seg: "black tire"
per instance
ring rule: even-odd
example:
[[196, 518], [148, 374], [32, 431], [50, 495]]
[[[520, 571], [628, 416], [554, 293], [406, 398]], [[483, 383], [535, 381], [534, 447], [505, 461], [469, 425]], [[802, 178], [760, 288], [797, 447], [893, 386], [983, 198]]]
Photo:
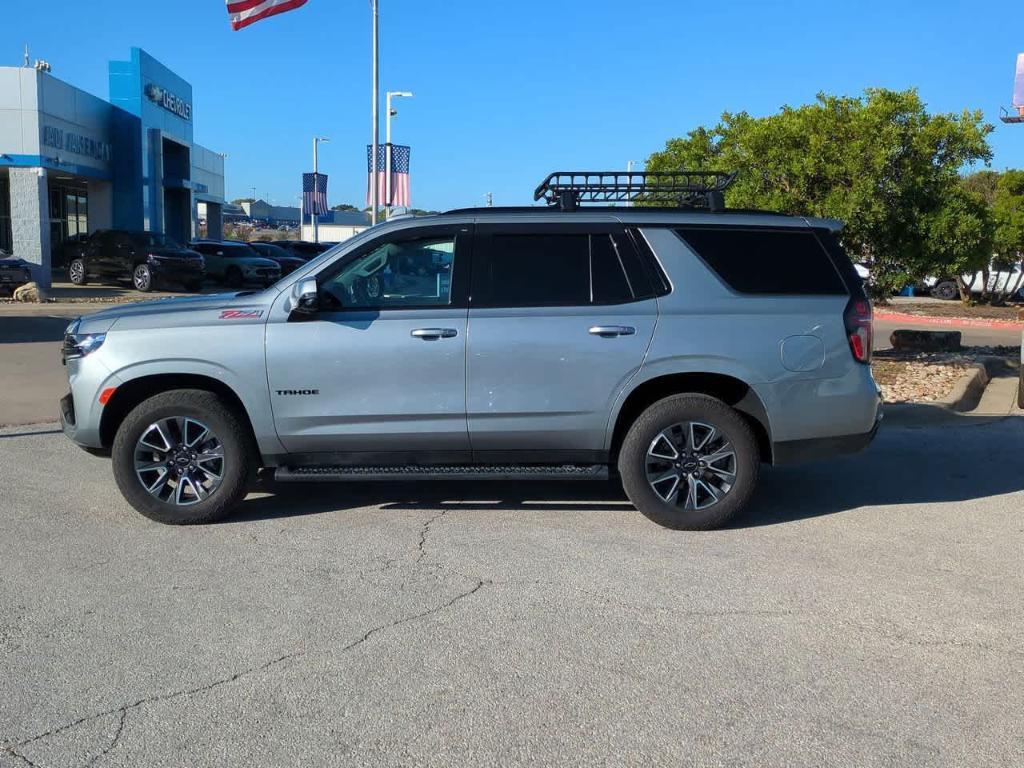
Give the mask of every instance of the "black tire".
[[955, 281], [945, 280], [936, 284], [931, 290], [932, 297], [947, 300], [954, 300], [959, 298], [959, 289]]
[[243, 275], [240, 269], [236, 267], [229, 267], [225, 273], [225, 284], [230, 287], [235, 288], [241, 288], [243, 285]]
[[202, 288], [202, 283], [199, 281], [190, 281], [185, 284], [185, 288], [187, 292], [193, 293], [197, 293], [201, 292]]
[[1017, 403], [1019, 408], [1024, 409], [1024, 362], [1022, 362], [1019, 377], [1019, 382]]
[[87, 285], [88, 277], [84, 261], [80, 258], [75, 258], [70, 263], [68, 267], [69, 281], [75, 285]]
[[[723, 526], [746, 506], [756, 486], [760, 463], [757, 441], [750, 427], [740, 414], [718, 399], [706, 395], [684, 394], [668, 397], [651, 405], [632, 424], [619, 451], [618, 468], [625, 492], [638, 511], [659, 525], [678, 530], [706, 530]], [[712, 427], [731, 444], [734, 457], [729, 464], [735, 475], [735, 480], [720, 500], [701, 509], [687, 509], [675, 503], [666, 502], [653, 488], [647, 477], [648, 451], [661, 432], [675, 425], [689, 422], [698, 422]], [[670, 483], [661, 487], [666, 496], [675, 502], [679, 497]], [[676, 465], [676, 469], [685, 477], [686, 473]], [[679, 455], [680, 465], [687, 457]], [[682, 487], [684, 482], [680, 481], [677, 487]]]
[[133, 267], [132, 278], [132, 286], [140, 292], [148, 292], [152, 290], [154, 281], [152, 272], [147, 264], [141, 263]]
[[[141, 514], [160, 523], [176, 525], [210, 523], [225, 518], [246, 495], [250, 481], [255, 475], [258, 452], [248, 427], [232, 407], [215, 394], [204, 390], [181, 389], [165, 392], [149, 398], [130, 411], [116, 433], [111, 454], [114, 477], [123, 496]], [[155, 497], [147, 491], [135, 470], [135, 456], [137, 443], [152, 426], [163, 418], [184, 417], [198, 420], [207, 426], [219, 439], [224, 455], [221, 482], [206, 499], [187, 505], [179, 505]]]

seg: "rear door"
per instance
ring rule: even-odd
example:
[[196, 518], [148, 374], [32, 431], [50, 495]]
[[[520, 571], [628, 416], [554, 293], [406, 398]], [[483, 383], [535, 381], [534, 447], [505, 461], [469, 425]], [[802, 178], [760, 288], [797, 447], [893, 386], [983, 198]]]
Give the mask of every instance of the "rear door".
[[474, 457], [478, 461], [602, 461], [609, 414], [617, 396], [640, 367], [652, 337], [658, 310], [649, 276], [645, 272], [631, 238], [617, 222], [594, 224], [529, 224], [478, 225], [474, 245], [467, 367], [467, 416]]

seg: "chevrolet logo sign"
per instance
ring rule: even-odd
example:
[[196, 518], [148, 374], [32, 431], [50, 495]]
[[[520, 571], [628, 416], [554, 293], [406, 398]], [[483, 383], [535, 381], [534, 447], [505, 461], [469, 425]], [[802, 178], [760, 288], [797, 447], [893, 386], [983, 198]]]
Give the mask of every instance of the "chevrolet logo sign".
[[145, 93], [148, 99], [181, 118], [188, 121], [191, 121], [192, 109], [191, 104], [172, 93], [166, 89], [154, 83], [150, 83], [145, 86]]

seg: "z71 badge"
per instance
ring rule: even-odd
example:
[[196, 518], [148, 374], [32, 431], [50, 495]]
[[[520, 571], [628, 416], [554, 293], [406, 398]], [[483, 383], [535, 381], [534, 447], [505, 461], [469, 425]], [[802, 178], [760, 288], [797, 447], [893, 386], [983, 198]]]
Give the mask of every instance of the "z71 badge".
[[262, 316], [263, 312], [262, 310], [222, 310], [219, 316], [219, 320], [227, 320], [258, 319]]

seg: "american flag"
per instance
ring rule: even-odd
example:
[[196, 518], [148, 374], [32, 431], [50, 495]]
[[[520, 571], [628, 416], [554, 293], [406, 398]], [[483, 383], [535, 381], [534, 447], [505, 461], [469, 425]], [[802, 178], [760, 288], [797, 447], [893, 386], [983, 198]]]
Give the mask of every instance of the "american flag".
[[232, 29], [236, 31], [265, 18], [301, 7], [308, 0], [226, 0], [226, 4]]
[[326, 174], [314, 173], [303, 173], [303, 214], [322, 215], [328, 213], [327, 194], [327, 184], [328, 178]]
[[[409, 146], [391, 144], [391, 201], [386, 200], [386, 145], [378, 145], [378, 200], [380, 204], [387, 205], [408, 207], [410, 203], [410, 181], [409, 176], [411, 151]], [[367, 186], [367, 206], [372, 205], [372, 189], [371, 185], [372, 173], [372, 145], [367, 145], [367, 152], [368, 163], [367, 168], [368, 181]]]

